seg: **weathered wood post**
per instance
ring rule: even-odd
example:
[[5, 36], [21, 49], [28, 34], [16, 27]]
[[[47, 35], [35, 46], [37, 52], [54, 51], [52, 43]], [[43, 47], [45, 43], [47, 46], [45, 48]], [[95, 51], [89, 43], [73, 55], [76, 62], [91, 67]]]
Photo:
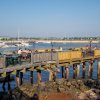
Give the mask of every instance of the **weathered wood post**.
[[8, 86], [8, 90], [10, 90], [10, 74], [9, 72], [7, 76]]
[[53, 81], [56, 81], [56, 71], [54, 71], [53, 74]]
[[18, 88], [20, 84], [19, 72], [20, 71], [16, 71], [16, 82]]
[[73, 79], [77, 78], [76, 77], [76, 71], [75, 68], [76, 70], [75, 66], [76, 67], [74, 63], [73, 65]]
[[31, 55], [31, 59], [30, 57], [31, 61], [31, 65], [33, 65], [33, 62], [34, 58], [33, 60], [34, 56], [34, 52], [32, 50]]
[[92, 78], [93, 72], [93, 61], [90, 61], [91, 68], [90, 71], [90, 78]]
[[37, 70], [37, 78], [39, 84], [41, 81], [41, 70]]
[[66, 76], [65, 74], [67, 80], [69, 77], [69, 68], [70, 67], [66, 66]]
[[80, 65], [78, 63], [76, 66], [76, 78], [80, 77], [79, 76], [80, 69]]
[[23, 83], [23, 72], [20, 72], [20, 85], [24, 84]]
[[48, 70], [49, 72], [49, 81], [53, 81], [51, 80], [56, 81], [56, 74], [58, 70], [54, 64], [50, 64], [50, 66]]
[[49, 81], [52, 81], [53, 79], [53, 73], [52, 66], [53, 65], [49, 64], [49, 69], [47, 69], [49, 72]]
[[65, 69], [64, 71], [64, 66], [62, 66], [61, 69], [62, 74], [62, 78], [64, 78], [64, 74], [66, 73], [64, 73]]
[[30, 71], [30, 83], [33, 84], [33, 71]]
[[89, 63], [88, 70], [88, 78], [90, 78], [91, 69], [91, 65]]
[[83, 62], [82, 69], [83, 67], [82, 78], [84, 79], [85, 78], [86, 70], [86, 62]]
[[93, 68], [93, 61], [90, 61], [88, 69], [88, 78], [92, 78]]
[[79, 77], [79, 70], [80, 66], [77, 64], [73, 64], [73, 78], [76, 79]]
[[52, 81], [53, 77], [53, 73], [52, 70], [49, 70], [49, 81]]
[[100, 61], [98, 61], [98, 72], [97, 77], [98, 75], [98, 80], [100, 80]]
[[2, 87], [4, 92], [5, 92], [5, 86], [7, 78], [5, 75]]

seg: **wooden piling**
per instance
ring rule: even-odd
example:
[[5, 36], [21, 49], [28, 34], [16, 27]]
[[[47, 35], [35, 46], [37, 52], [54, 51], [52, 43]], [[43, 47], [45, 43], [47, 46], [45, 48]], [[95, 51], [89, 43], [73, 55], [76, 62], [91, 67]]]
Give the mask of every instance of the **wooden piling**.
[[5, 76], [3, 83], [2, 88], [3, 86], [4, 93], [5, 91], [5, 85], [7, 76], [6, 78]]
[[86, 70], [86, 62], [83, 62], [82, 69], [83, 67], [82, 78], [84, 79], [85, 78]]
[[19, 72], [18, 70], [16, 73], [16, 82], [18, 88], [20, 84]]
[[90, 78], [91, 74], [90, 76], [91, 70], [91, 65], [89, 63], [88, 70], [88, 76], [89, 80]]
[[30, 71], [30, 83], [33, 84], [33, 71]]
[[24, 84], [23, 83], [23, 72], [20, 72], [20, 85]]
[[100, 80], [100, 61], [98, 61], [98, 72], [97, 77], [98, 75], [98, 80]]
[[76, 79], [79, 77], [79, 68], [80, 66], [76, 64], [73, 64], [73, 78]]
[[92, 78], [93, 68], [93, 61], [90, 61], [88, 69], [88, 77], [89, 79]]
[[92, 79], [93, 73], [93, 61], [90, 62], [91, 66], [91, 73], [90, 74]]
[[81, 66], [77, 64], [76, 67], [76, 78], [79, 78], [80, 67]]
[[76, 71], [75, 68], [76, 70], [75, 66], [76, 67], [74, 63], [73, 65], [73, 79], [77, 78], [76, 77]]
[[56, 71], [54, 71], [53, 74], [53, 81], [56, 81]]
[[37, 78], [39, 84], [41, 81], [41, 70], [37, 70]]
[[66, 76], [65, 74], [67, 80], [69, 77], [69, 67], [67, 65], [66, 70]]
[[49, 70], [49, 81], [52, 81], [53, 75], [53, 74], [52, 70]]
[[10, 91], [10, 72], [7, 76], [8, 86], [8, 91]]
[[64, 66], [62, 66], [61, 69], [62, 74], [62, 78], [64, 78], [64, 73], [65, 75], [64, 70]]

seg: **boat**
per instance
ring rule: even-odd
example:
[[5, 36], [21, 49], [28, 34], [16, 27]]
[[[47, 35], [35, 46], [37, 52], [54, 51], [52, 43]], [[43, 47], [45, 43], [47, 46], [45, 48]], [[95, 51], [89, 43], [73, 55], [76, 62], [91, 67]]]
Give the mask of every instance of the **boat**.
[[27, 42], [22, 42], [21, 44], [25, 46], [33, 46], [31, 45]]
[[4, 42], [0, 42], [0, 47], [2, 47], [6, 44]]
[[3, 48], [12, 48], [17, 46], [15, 45], [6, 44], [1, 47]]

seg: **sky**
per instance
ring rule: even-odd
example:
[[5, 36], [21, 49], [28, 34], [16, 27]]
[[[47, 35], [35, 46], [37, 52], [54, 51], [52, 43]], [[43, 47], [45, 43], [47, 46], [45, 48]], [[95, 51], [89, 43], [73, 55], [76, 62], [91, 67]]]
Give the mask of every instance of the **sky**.
[[19, 33], [19, 37], [61, 37], [100, 37], [100, 0], [0, 0], [0, 36], [7, 36], [14, 37], [18, 36], [18, 32]]

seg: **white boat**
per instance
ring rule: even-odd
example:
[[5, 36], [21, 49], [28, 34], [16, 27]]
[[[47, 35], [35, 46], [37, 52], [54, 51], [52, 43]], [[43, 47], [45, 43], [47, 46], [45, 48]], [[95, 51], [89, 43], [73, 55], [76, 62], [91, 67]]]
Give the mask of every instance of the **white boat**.
[[16, 44], [15, 45], [19, 47], [23, 47], [24, 45], [20, 43]]
[[25, 46], [32, 46], [30, 44], [26, 42], [22, 42], [21, 44]]
[[4, 48], [16, 47], [15, 45], [8, 45], [6, 44], [1, 47]]
[[0, 47], [2, 47], [6, 44], [4, 42], [0, 42]]

